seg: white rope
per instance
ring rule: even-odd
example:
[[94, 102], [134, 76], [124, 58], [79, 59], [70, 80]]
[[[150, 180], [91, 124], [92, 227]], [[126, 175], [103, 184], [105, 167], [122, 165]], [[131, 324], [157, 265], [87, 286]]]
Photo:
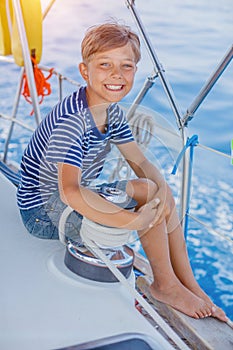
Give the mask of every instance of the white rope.
[[155, 124], [153, 119], [150, 115], [146, 115], [141, 113], [136, 113], [128, 120], [133, 134], [138, 144], [146, 148], [150, 142], [151, 138], [154, 133]]
[[[133, 134], [138, 145], [144, 150], [146, 149], [150, 142], [151, 138], [154, 133], [155, 124], [153, 119], [150, 115], [146, 115], [141, 113], [135, 113], [128, 121]], [[121, 179], [129, 179], [132, 174], [132, 171], [127, 162], [120, 154], [116, 165], [109, 178], [110, 183], [116, 178]]]
[[83, 239], [85, 244], [87, 248], [91, 250], [93, 254], [102, 260], [110, 270], [122, 284], [141, 305], [162, 329], [175, 344], [182, 350], [191, 350], [182, 340], [172, 329], [160, 316], [152, 307], [130, 284], [127, 280], [108, 258], [99, 248], [95, 242], [90, 239], [86, 236], [84, 231]]
[[82, 221], [82, 225], [80, 231], [80, 235], [84, 242], [86, 241], [86, 237], [87, 237], [96, 244], [101, 247], [109, 247], [113, 248], [116, 247], [120, 247], [128, 243], [130, 238], [131, 232], [131, 230], [117, 228], [104, 226], [96, 223], [84, 217]]
[[[128, 243], [131, 235], [131, 230], [115, 228], [113, 227], [107, 227], [96, 223], [90, 220], [85, 217], [83, 217], [82, 221], [82, 225], [80, 231], [80, 235], [82, 238], [87, 236], [91, 239], [95, 241], [99, 246], [104, 247], [120, 247]], [[64, 210], [60, 217], [58, 229], [59, 239], [61, 243], [66, 244], [65, 229], [66, 220], [73, 210], [69, 205]]]
[[65, 230], [65, 224], [68, 217], [71, 213], [74, 210], [69, 206], [67, 206], [64, 210], [60, 217], [58, 229], [59, 239], [65, 246], [67, 242], [66, 243]]

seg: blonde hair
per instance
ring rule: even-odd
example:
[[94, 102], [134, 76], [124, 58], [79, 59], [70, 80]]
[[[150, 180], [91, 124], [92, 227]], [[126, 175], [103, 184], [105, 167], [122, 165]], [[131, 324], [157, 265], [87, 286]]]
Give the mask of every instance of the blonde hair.
[[118, 23], [107, 23], [93, 26], [88, 29], [84, 38], [81, 45], [82, 58], [84, 62], [90, 61], [92, 55], [98, 52], [102, 52], [110, 50], [116, 48], [124, 46], [130, 42], [135, 57], [136, 64], [141, 58], [139, 37], [133, 32], [129, 26], [117, 24]]

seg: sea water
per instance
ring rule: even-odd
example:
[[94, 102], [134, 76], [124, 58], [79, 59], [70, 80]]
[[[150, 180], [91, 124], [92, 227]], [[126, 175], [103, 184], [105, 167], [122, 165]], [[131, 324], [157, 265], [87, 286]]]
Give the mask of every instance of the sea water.
[[[181, 114], [183, 116], [205, 82], [217, 66], [232, 44], [233, 24], [232, 26], [233, 11], [232, 0], [213, 1], [191, 0], [184, 1], [178, 0], [137, 0], [136, 7], [154, 49], [174, 93]], [[189, 228], [187, 242], [191, 263], [197, 280], [214, 301], [226, 311], [229, 317], [233, 318], [233, 246], [232, 242], [233, 218], [233, 169], [230, 159], [217, 155], [198, 147], [194, 152], [193, 183], [190, 210]], [[80, 58], [80, 43], [87, 28], [110, 18], [115, 18], [137, 30], [135, 23], [124, 1], [106, 0], [96, 2], [83, 0], [57, 0], [44, 21], [43, 54], [41, 63], [49, 67], [55, 67], [57, 71], [75, 80], [82, 82], [78, 69]], [[230, 155], [230, 146], [233, 135], [233, 63], [232, 61], [196, 113], [187, 128], [188, 135], [198, 134], [199, 143]], [[141, 104], [159, 117], [160, 123], [167, 125], [177, 133], [177, 125], [169, 103], [158, 79], [156, 81]], [[0, 113], [11, 115], [20, 68], [14, 65], [0, 63]], [[170, 174], [178, 153], [169, 152], [166, 142], [162, 144], [156, 139], [149, 152], [160, 168], [170, 185], [176, 198], [179, 193], [179, 169], [176, 177]], [[138, 70], [133, 90], [122, 103], [130, 104], [138, 93], [146, 77], [153, 73], [153, 66], [142, 41], [142, 59], [138, 66]], [[15, 125], [10, 146], [8, 159], [19, 162], [22, 152], [28, 141], [30, 133]], [[24, 102], [20, 102], [17, 118], [34, 127], [35, 123], [30, 115], [31, 106]], [[42, 106], [42, 116], [46, 114], [59, 98], [55, 87], [51, 97], [45, 98]], [[4, 144], [9, 128], [9, 123], [0, 118], [0, 154], [4, 152]], [[195, 215], [208, 227], [212, 227], [211, 232], [191, 218]], [[41, 3], [46, 8], [46, 0]], [[50, 81], [55, 84], [55, 77]], [[66, 93], [72, 90], [67, 87]]]

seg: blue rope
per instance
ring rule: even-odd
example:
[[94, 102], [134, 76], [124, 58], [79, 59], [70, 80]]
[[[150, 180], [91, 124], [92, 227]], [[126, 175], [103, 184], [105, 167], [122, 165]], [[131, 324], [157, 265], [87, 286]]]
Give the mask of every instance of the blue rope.
[[19, 185], [20, 181], [20, 174], [18, 171], [17, 173], [15, 172], [8, 166], [3, 162], [0, 159], [0, 170], [8, 180], [9, 180], [17, 187]]
[[178, 156], [175, 164], [171, 173], [173, 175], [175, 175], [178, 168], [179, 164], [185, 153], [188, 148], [190, 147], [190, 159], [192, 163], [193, 157], [193, 147], [197, 145], [199, 143], [197, 135], [194, 135], [190, 138], [188, 137], [185, 145], [181, 151]]
[[[198, 137], [197, 135], [193, 135], [191, 138], [187, 138], [186, 144], [185, 145], [179, 154], [175, 164], [173, 168], [172, 173], [173, 175], [177, 173], [176, 172], [180, 162], [184, 155], [187, 149], [190, 147], [190, 153], [189, 172], [189, 177], [188, 181], [189, 185], [191, 184], [192, 171], [193, 163], [193, 151], [195, 146], [199, 143], [198, 141]], [[189, 186], [188, 190], [187, 199], [187, 207], [185, 215], [186, 218], [184, 228], [184, 233], [185, 239], [187, 238], [188, 230], [188, 217], [189, 211], [190, 205], [189, 207], [190, 201], [190, 186]]]

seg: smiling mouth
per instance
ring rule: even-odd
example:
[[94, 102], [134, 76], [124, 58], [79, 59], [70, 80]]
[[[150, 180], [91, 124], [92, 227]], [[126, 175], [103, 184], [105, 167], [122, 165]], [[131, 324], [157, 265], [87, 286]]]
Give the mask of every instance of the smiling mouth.
[[111, 91], [121, 91], [123, 89], [124, 85], [114, 85], [109, 84], [105, 85], [106, 88]]

